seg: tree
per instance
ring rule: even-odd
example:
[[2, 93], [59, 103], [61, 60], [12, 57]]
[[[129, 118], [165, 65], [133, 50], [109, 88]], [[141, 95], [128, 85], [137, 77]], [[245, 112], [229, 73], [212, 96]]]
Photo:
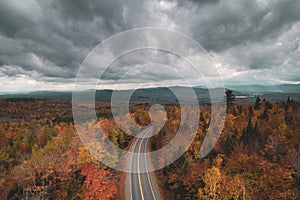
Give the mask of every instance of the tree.
[[271, 110], [273, 106], [272, 105], [270, 102], [266, 101], [265, 104], [264, 111], [262, 115], [262, 118], [266, 120], [267, 120], [269, 116], [268, 111], [270, 108]]
[[226, 96], [227, 109], [232, 105], [235, 100], [235, 95], [234, 95], [232, 90], [228, 89], [227, 89], [225, 93], [226, 95]]
[[226, 155], [230, 155], [234, 150], [236, 144], [236, 140], [235, 135], [231, 136], [228, 136], [225, 143], [225, 151]]
[[23, 188], [23, 197], [26, 199], [70, 199], [76, 196], [80, 187], [80, 180], [77, 179], [76, 174], [78, 170], [76, 163], [77, 159], [77, 154], [75, 150], [79, 147], [79, 140], [76, 136], [69, 145], [66, 145], [65, 140], [65, 136], [60, 135], [55, 137], [44, 146], [44, 148], [38, 148], [38, 145], [33, 145], [31, 158], [21, 165], [14, 168], [16, 183]]
[[243, 130], [243, 134], [241, 138], [242, 142], [243, 140], [244, 145], [249, 145], [252, 139], [251, 136], [252, 138], [253, 134], [252, 136], [253, 132], [254, 129], [252, 123], [252, 118], [250, 118], [248, 122], [248, 124], [246, 128], [244, 129]]
[[0, 172], [2, 172], [2, 170], [7, 169], [8, 169], [11, 164], [14, 160], [14, 159], [9, 156], [8, 148], [7, 147], [5, 148], [6, 147], [0, 149]]
[[84, 184], [85, 188], [85, 190], [82, 195], [82, 199], [86, 200], [90, 200], [99, 199], [104, 200], [112, 198], [116, 193], [117, 189], [116, 185], [114, 181], [110, 179], [110, 173], [109, 171], [104, 169], [100, 169], [93, 163], [88, 163], [83, 166], [81, 171], [81, 175], [85, 176]]
[[254, 107], [255, 110], [259, 110], [261, 105], [261, 100], [259, 96], [260, 95], [258, 95], [255, 102]]
[[220, 171], [217, 167], [213, 167], [209, 169], [208, 169], [204, 175], [203, 180], [204, 184], [205, 184], [204, 188], [199, 189], [198, 194], [200, 199], [217, 199], [219, 195], [218, 193], [219, 191], [220, 183], [221, 179], [221, 175]]
[[233, 177], [227, 177], [222, 180], [222, 185], [224, 188], [221, 193], [219, 199], [228, 199], [235, 200], [242, 199], [246, 199], [246, 187], [244, 182], [240, 176], [238, 175], [237, 175]]

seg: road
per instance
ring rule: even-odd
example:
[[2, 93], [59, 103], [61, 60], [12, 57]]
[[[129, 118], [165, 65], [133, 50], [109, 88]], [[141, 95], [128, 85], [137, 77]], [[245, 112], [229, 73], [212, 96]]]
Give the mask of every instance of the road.
[[149, 162], [144, 154], [140, 154], [147, 152], [147, 148], [148, 138], [143, 138], [143, 136], [145, 136], [151, 132], [152, 130], [151, 128], [147, 128], [140, 132], [140, 134], [141, 138], [137, 138], [133, 145], [133, 152], [137, 153], [138, 155], [131, 158], [131, 166], [132, 170], [137, 172], [139, 173], [130, 173], [130, 195], [131, 200], [158, 200], [159, 198], [155, 196], [155, 193], [153, 189], [153, 183], [151, 183], [150, 173], [141, 173], [141, 171], [143, 172], [148, 171]]

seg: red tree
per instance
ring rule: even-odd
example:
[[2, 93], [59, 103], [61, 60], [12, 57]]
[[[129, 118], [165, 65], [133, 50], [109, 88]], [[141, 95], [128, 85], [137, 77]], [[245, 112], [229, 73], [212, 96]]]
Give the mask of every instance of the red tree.
[[86, 200], [95, 199], [101, 199], [101, 200], [113, 198], [112, 197], [116, 194], [117, 190], [116, 185], [114, 181], [109, 179], [110, 172], [109, 171], [104, 169], [100, 169], [93, 163], [89, 163], [82, 166], [81, 174], [86, 177], [84, 183], [86, 190], [83, 194], [82, 198]]

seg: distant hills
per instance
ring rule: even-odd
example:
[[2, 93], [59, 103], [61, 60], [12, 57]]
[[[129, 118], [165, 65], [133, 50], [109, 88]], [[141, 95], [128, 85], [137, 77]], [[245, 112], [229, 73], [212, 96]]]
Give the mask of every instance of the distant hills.
[[300, 84], [285, 84], [281, 85], [274, 85], [270, 86], [256, 85], [228, 85], [227, 87], [233, 90], [238, 91], [242, 93], [254, 94], [258, 94], [277, 93], [300, 93]]
[[[295, 100], [300, 101], [300, 85], [285, 84], [285, 85], [270, 86], [254, 85], [230, 86], [225, 87], [233, 90], [237, 98], [247, 99], [251, 102], [258, 94], [261, 98], [265, 98], [271, 101], [283, 101], [290, 97]], [[145, 101], [149, 101], [171, 103], [177, 102], [177, 98], [171, 91], [169, 88], [160, 87], [158, 88], [153, 88], [137, 89], [133, 94], [130, 101], [136, 102]], [[0, 93], [0, 98], [32, 98], [49, 99], [53, 99], [72, 100], [72, 91], [33, 91], [35, 92], [24, 93], [6, 94]], [[209, 90], [205, 88], [199, 87], [193, 87], [194, 90], [200, 103], [209, 103], [210, 99]], [[113, 90], [97, 90], [95, 95], [96, 101], [105, 102], [110, 102]], [[186, 87], [176, 86], [175, 87], [171, 87], [183, 92], [187, 89]], [[120, 90], [119, 92], [127, 92], [129, 91]]]

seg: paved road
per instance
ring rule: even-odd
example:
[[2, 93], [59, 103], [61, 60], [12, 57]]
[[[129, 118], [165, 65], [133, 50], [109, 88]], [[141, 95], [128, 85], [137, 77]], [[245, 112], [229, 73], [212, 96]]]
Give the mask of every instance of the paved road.
[[[147, 152], [147, 146], [148, 138], [137, 138], [137, 139], [134, 144], [133, 151], [139, 155], [131, 158], [131, 168], [139, 173], [131, 173], [130, 176], [130, 189], [131, 199], [134, 200], [158, 200], [155, 196], [150, 178], [149, 173], [140, 173], [140, 172], [141, 171], [146, 172], [144, 171], [148, 171], [147, 168], [148, 167], [147, 162], [149, 162], [146, 157], [145, 155], [141, 154]], [[140, 132], [141, 137], [148, 135], [146, 134], [150, 134], [151, 128], [147, 128]]]

